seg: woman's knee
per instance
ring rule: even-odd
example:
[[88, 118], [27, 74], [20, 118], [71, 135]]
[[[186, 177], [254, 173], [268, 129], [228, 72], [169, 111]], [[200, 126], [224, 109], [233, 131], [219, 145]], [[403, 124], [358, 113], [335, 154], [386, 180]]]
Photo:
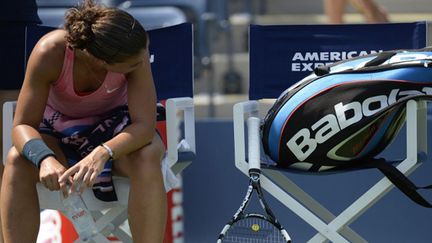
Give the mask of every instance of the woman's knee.
[[22, 160], [22, 157], [15, 147], [12, 147], [8, 152], [6, 158], [6, 165], [9, 166], [15, 166], [20, 164]]
[[153, 143], [142, 148], [127, 156], [127, 161], [122, 162], [127, 164], [127, 173], [130, 176], [136, 175], [139, 176], [154, 175], [158, 174], [161, 170], [160, 164], [164, 154], [165, 150], [163, 144]]
[[164, 153], [164, 149], [163, 147], [158, 145], [159, 144], [151, 144], [147, 146], [138, 150], [134, 155], [132, 159], [135, 168], [136, 167], [141, 167], [139, 166], [147, 167], [145, 166], [154, 167], [160, 167], [160, 163], [162, 159]]
[[6, 158], [6, 162], [4, 166], [4, 170], [7, 175], [15, 176], [20, 177], [20, 180], [24, 180], [25, 178], [30, 179], [35, 179], [37, 183], [38, 177], [37, 168], [27, 160], [19, 153], [15, 147], [12, 147], [9, 151]]

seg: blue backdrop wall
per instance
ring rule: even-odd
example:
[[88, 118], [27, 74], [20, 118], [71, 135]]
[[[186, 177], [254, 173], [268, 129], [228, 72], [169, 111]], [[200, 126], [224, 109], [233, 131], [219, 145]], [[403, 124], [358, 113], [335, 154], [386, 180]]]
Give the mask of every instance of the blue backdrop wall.
[[[227, 221], [231, 218], [243, 199], [249, 179], [236, 169], [234, 163], [233, 126], [231, 121], [211, 120], [201, 120], [196, 123], [197, 147], [197, 157], [193, 164], [185, 170], [183, 174], [185, 237], [185, 243], [208, 243], [215, 242], [220, 231]], [[354, 222], [351, 227], [370, 242], [391, 243], [414, 242], [419, 243], [432, 241], [432, 231], [430, 226], [432, 218], [432, 209], [423, 208], [411, 201], [397, 189], [394, 189]], [[381, 177], [381, 173], [374, 169], [369, 170], [324, 176], [309, 176], [292, 174], [288, 175], [304, 189], [320, 201], [336, 215], [341, 211]], [[282, 205], [270, 195], [266, 194], [270, 205], [295, 242], [306, 242], [316, 233], [314, 229]], [[430, 160], [418, 168], [410, 177], [416, 184], [422, 185], [432, 184], [432, 166]], [[392, 157], [402, 157], [406, 150], [403, 144], [404, 129], [401, 134], [391, 147], [385, 154]], [[259, 205], [253, 203], [252, 209], [260, 210]], [[428, 137], [432, 139], [432, 131]]]

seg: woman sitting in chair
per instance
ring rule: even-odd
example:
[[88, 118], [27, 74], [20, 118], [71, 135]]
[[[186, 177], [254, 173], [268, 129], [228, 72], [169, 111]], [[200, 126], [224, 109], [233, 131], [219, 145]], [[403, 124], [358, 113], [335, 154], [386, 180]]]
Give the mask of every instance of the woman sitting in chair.
[[166, 198], [161, 169], [161, 162], [165, 148], [155, 129], [156, 121], [156, 95], [149, 62], [148, 39], [147, 33], [137, 20], [123, 10], [96, 5], [92, 0], [85, 0], [81, 7], [70, 9], [66, 16], [64, 29], [55, 30], [42, 37], [34, 48], [28, 62], [25, 78], [17, 103], [12, 134], [14, 147], [8, 152], [1, 191], [1, 209], [5, 242], [36, 242], [39, 226], [39, 208], [36, 183], [40, 182], [50, 190], [67, 192], [69, 185], [74, 191], [92, 188], [96, 196], [103, 200], [116, 200], [116, 195], [110, 179], [111, 167], [113, 174], [128, 177], [130, 181], [129, 203], [128, 207], [130, 228], [134, 242], [162, 242], [166, 220]]

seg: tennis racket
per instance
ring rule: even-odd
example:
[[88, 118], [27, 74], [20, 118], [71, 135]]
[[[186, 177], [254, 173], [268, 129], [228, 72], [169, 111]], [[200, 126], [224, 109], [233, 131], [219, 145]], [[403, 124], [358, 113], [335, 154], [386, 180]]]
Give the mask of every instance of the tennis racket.
[[[249, 168], [249, 174], [250, 178], [248, 187], [245, 198], [231, 220], [224, 227], [218, 237], [217, 243], [241, 243], [290, 243], [291, 239], [287, 232], [278, 221], [266, 202], [264, 198], [262, 189], [260, 183], [260, 176], [261, 172], [260, 165], [260, 158], [259, 129], [260, 119], [255, 117], [250, 117], [248, 120], [248, 131], [249, 141], [248, 146]], [[246, 213], [245, 211], [252, 197], [253, 191], [256, 191], [259, 201], [266, 215], [255, 213]]]

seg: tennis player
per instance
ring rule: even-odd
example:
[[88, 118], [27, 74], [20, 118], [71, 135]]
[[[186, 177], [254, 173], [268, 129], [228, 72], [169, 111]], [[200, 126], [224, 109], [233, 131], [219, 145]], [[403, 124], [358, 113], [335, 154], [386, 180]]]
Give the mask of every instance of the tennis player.
[[39, 226], [39, 206], [35, 184], [40, 182], [48, 189], [66, 192], [68, 186], [75, 190], [92, 189], [98, 198], [108, 201], [116, 199], [115, 189], [110, 181], [112, 173], [130, 178], [129, 211], [129, 222], [134, 242], [162, 242], [166, 221], [166, 198], [160, 164], [165, 151], [164, 146], [155, 129], [156, 119], [156, 94], [149, 63], [148, 38], [146, 31], [131, 15], [122, 10], [97, 5], [91, 0], [85, 0], [81, 6], [69, 10], [65, 18], [65, 27], [48, 33], [39, 40], [30, 56], [23, 85], [18, 98], [12, 136], [14, 147], [8, 152], [1, 191], [1, 210], [5, 243], [36, 242]]

